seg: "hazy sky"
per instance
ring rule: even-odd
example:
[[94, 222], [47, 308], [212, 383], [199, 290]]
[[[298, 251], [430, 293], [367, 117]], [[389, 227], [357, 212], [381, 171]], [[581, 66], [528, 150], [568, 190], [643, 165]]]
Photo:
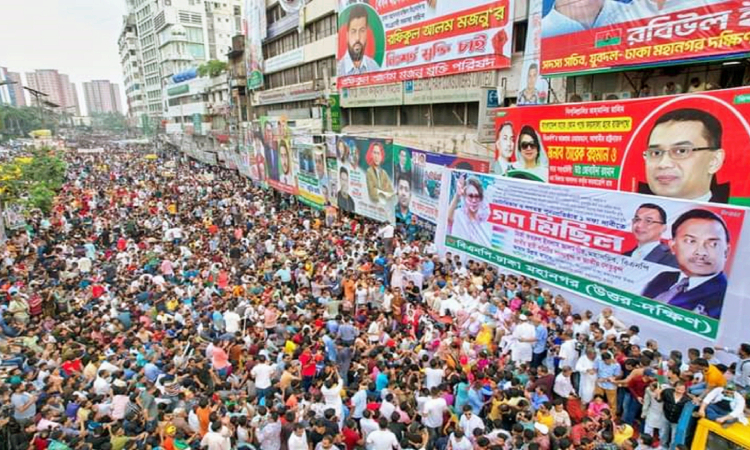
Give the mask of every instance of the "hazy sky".
[[82, 90], [82, 82], [97, 79], [106, 79], [119, 84], [123, 108], [127, 108], [122, 81], [117, 41], [126, 9], [125, 0], [1, 0], [0, 5], [0, 66], [7, 67], [9, 71], [25, 73], [40, 69], [55, 69], [70, 76], [70, 80], [76, 84], [79, 101], [83, 114], [86, 108]]

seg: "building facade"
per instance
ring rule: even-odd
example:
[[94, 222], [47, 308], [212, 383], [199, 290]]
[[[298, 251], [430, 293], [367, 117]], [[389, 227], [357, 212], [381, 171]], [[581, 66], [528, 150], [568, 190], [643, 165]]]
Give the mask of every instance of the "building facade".
[[48, 95], [42, 100], [55, 104], [67, 114], [71, 114], [80, 115], [80, 107], [77, 92], [74, 84], [70, 82], [68, 76], [53, 69], [45, 69], [26, 73], [27, 86]]
[[123, 113], [119, 85], [106, 80], [91, 80], [93, 81], [83, 83], [83, 89], [87, 110], [90, 116], [93, 113]]
[[17, 72], [6, 72], [6, 80], [14, 83], [8, 86], [11, 99], [13, 105], [19, 107], [26, 106], [26, 103], [21, 74]]
[[[145, 112], [153, 119], [166, 119], [168, 115], [168, 98], [163, 95], [170, 85], [174, 84], [173, 76], [197, 67], [212, 59], [224, 60], [231, 46], [231, 38], [241, 31], [242, 0], [225, 0], [218, 2], [199, 0], [126, 0], [129, 14], [128, 19], [124, 21], [121, 41], [134, 38], [135, 42], [125, 45], [121, 42], [121, 61], [124, 73], [128, 71], [125, 66], [129, 63], [131, 68], [139, 67], [138, 74], [131, 77], [130, 83], [126, 82], [126, 90], [129, 102], [145, 102]], [[127, 47], [128, 58], [123, 58], [123, 47]]]
[[125, 101], [127, 105], [128, 120], [131, 126], [141, 127], [144, 119], [148, 117], [148, 106], [146, 98], [146, 88], [143, 75], [143, 67], [137, 30], [134, 14], [131, 13], [123, 17], [123, 23], [118, 42], [119, 53], [125, 93]]

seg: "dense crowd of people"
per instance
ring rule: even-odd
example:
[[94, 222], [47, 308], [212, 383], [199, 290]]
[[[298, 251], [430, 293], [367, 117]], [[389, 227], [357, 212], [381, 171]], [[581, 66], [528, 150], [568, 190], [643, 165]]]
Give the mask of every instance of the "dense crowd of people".
[[[541, 288], [534, 279], [502, 272], [495, 267], [447, 253], [441, 256], [425, 234], [344, 215], [327, 219], [285, 195], [260, 188], [233, 172], [183, 160], [170, 170], [164, 158], [150, 162], [134, 151], [101, 155], [73, 155], [68, 158], [68, 179], [49, 215], [35, 214], [2, 245], [0, 344], [3, 365], [0, 374], [0, 449], [91, 449], [418, 450], [624, 450], [684, 447], [691, 423], [701, 416], [726, 425], [745, 421], [745, 396], [750, 386], [750, 343], [737, 348], [666, 350], [617, 318], [615, 310], [576, 311], [564, 297]], [[737, 352], [737, 362], [728, 367], [716, 360], [719, 352]]]

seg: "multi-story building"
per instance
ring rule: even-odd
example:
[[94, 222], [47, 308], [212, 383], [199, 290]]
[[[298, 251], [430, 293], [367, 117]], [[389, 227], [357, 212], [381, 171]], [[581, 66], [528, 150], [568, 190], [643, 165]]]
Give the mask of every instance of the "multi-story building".
[[112, 83], [108, 80], [91, 80], [93, 81], [83, 83], [83, 89], [88, 113], [122, 113], [122, 104], [120, 98], [120, 94], [119, 85]]
[[[242, 0], [224, 0], [217, 2], [202, 0], [126, 0], [129, 12], [134, 19], [124, 21], [123, 30], [126, 41], [129, 27], [137, 39], [136, 45], [128, 46], [128, 53], [133, 50], [138, 59], [126, 61], [121, 48], [121, 62], [126, 73], [124, 66], [128, 61], [132, 68], [134, 63], [141, 64], [140, 76], [145, 86], [146, 111], [151, 117], [158, 118], [166, 117], [168, 112], [168, 98], [163, 95], [170, 85], [174, 84], [173, 76], [195, 68], [212, 59], [224, 60], [226, 53], [231, 47], [232, 37], [241, 31]], [[140, 94], [127, 97], [129, 101], [133, 101]], [[126, 92], [130, 93], [128, 85], [126, 81]], [[137, 84], [132, 80], [130, 86]]]
[[[368, 86], [337, 89], [338, 0], [310, 0], [302, 8], [304, 20], [300, 20], [300, 13], [287, 13], [276, 0], [266, 0], [267, 36], [263, 43], [264, 73], [264, 86], [253, 94], [253, 119], [264, 115], [275, 116], [284, 115], [295, 121], [310, 119], [315, 126], [307, 129], [326, 129], [319, 118], [324, 117], [320, 109], [327, 96], [339, 92], [341, 97], [343, 131], [352, 134], [393, 137], [399, 143], [437, 152], [460, 153], [487, 156], [490, 143], [479, 139], [480, 99], [488, 87], [502, 89], [504, 104], [514, 104], [521, 75], [528, 20], [527, 0], [514, 0], [510, 68], [458, 74], [434, 78]], [[555, 86], [562, 86], [562, 80], [555, 80]], [[438, 91], [444, 95], [427, 95]]]
[[51, 69], [45, 69], [26, 73], [27, 86], [44, 93], [48, 95], [43, 100], [57, 105], [64, 113], [80, 115], [80, 108], [76, 89], [74, 84], [70, 82], [68, 76], [64, 74], [60, 74], [57, 70]]
[[266, 115], [271, 116], [284, 115], [296, 121], [309, 120], [310, 124], [304, 126], [312, 131], [322, 131], [322, 121], [313, 118], [320, 117], [318, 104], [326, 91], [335, 90], [337, 30], [337, 0], [313, 0], [306, 4], [303, 11], [304, 21], [300, 19], [300, 12], [288, 14], [276, 0], [268, 0], [266, 12], [267, 32], [263, 43], [264, 73], [264, 87], [254, 93], [253, 104], [253, 114], [255, 118]]
[[123, 24], [118, 43], [128, 115], [128, 119], [131, 126], [142, 126], [143, 117], [148, 117], [148, 107], [146, 99], [146, 88], [143, 75], [143, 66], [140, 58], [141, 54], [134, 13], [123, 16]]
[[6, 80], [12, 83], [8, 86], [12, 104], [18, 107], [22, 106], [26, 106], [26, 102], [24, 93], [23, 84], [20, 73], [16, 72], [6, 72]]
[[0, 104], [5, 104], [16, 105], [11, 96], [11, 89], [12, 85], [9, 84], [10, 80], [8, 80], [7, 74], [8, 72], [6, 67], [0, 67]]

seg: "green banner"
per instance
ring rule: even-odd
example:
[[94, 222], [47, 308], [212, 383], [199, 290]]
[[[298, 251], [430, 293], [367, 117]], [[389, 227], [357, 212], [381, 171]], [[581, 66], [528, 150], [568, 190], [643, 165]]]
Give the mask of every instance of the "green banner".
[[342, 130], [341, 115], [342, 114], [340, 104], [340, 96], [337, 92], [336, 94], [331, 94], [329, 98], [329, 112], [331, 119], [331, 131], [339, 134]]
[[640, 314], [646, 315], [655, 320], [712, 339], [716, 338], [718, 330], [718, 320], [637, 295], [633, 294], [539, 264], [529, 262], [468, 241], [457, 237], [448, 235], [445, 240], [446, 246], [469, 254], [482, 260], [530, 277], [537, 279], [542, 282], [562, 288], [603, 303], [625, 309]]

